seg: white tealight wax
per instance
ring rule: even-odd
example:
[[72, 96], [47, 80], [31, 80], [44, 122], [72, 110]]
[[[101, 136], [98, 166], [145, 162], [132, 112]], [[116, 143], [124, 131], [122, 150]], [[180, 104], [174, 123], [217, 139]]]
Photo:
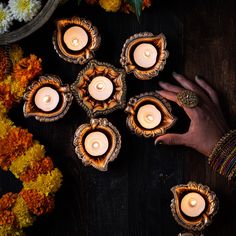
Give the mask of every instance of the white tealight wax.
[[57, 106], [60, 100], [58, 92], [50, 87], [41, 87], [37, 92], [35, 96], [35, 105], [40, 109], [46, 112], [48, 112], [54, 110]]
[[133, 56], [134, 58], [135, 63], [139, 66], [143, 68], [149, 68], [155, 65], [157, 58], [158, 53], [157, 50], [152, 44], [148, 43], [142, 43], [135, 48]]
[[196, 217], [198, 216], [204, 211], [206, 204], [205, 200], [200, 194], [195, 192], [191, 192], [191, 193], [186, 194], [183, 198], [181, 202], [181, 209], [185, 215], [189, 216], [190, 217]]
[[63, 39], [66, 45], [70, 50], [74, 51], [78, 51], [82, 49], [87, 45], [88, 41], [88, 35], [84, 29], [78, 26], [75, 26], [71, 27], [65, 31]]
[[104, 76], [97, 76], [91, 81], [88, 87], [89, 94], [95, 99], [101, 101], [103, 101], [107, 99], [112, 95], [113, 89], [113, 85], [111, 81], [111, 80]]
[[95, 131], [95, 132], [90, 133], [85, 139], [84, 145], [86, 150], [90, 155], [95, 156], [100, 156], [104, 154], [105, 154], [108, 149], [109, 145], [109, 142], [107, 136], [103, 133], [99, 131]]
[[151, 104], [146, 104], [148, 105], [141, 106], [138, 111], [137, 116], [138, 121], [142, 127], [143, 127], [146, 129], [152, 129], [158, 126], [160, 123], [162, 119], [162, 117], [161, 113], [155, 106]]

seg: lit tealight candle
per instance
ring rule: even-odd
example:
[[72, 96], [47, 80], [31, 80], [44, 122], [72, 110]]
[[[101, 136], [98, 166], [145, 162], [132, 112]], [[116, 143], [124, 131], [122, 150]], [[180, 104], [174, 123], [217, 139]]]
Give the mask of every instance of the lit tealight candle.
[[183, 198], [181, 202], [181, 209], [185, 215], [189, 216], [190, 217], [196, 217], [200, 215], [204, 210], [206, 205], [206, 203], [204, 199], [199, 193], [192, 192], [187, 194], [183, 197]]
[[138, 111], [137, 116], [137, 118], [142, 127], [146, 128], [147, 129], [152, 129], [158, 126], [160, 123], [162, 119], [162, 117], [161, 113], [155, 106], [151, 104], [146, 104], [148, 105], [141, 106]]
[[50, 87], [43, 87], [38, 90], [35, 96], [35, 105], [40, 109], [47, 112], [54, 110], [57, 106], [60, 100], [58, 92]]
[[110, 79], [109, 79], [104, 76], [97, 76], [91, 81], [88, 87], [89, 94], [95, 99], [101, 101], [103, 101], [107, 99], [112, 95], [113, 89], [113, 85]]
[[106, 153], [108, 149], [109, 145], [109, 142], [107, 136], [103, 133], [99, 131], [95, 131], [95, 132], [90, 133], [85, 139], [84, 145], [86, 150], [90, 155], [95, 156], [100, 156]]
[[135, 48], [133, 56], [134, 56], [134, 60], [137, 65], [144, 68], [149, 68], [155, 65], [157, 58], [158, 53], [157, 50], [152, 44], [148, 43], [142, 43]]
[[70, 50], [74, 51], [78, 51], [82, 49], [87, 45], [88, 41], [88, 35], [84, 29], [78, 26], [75, 26], [71, 27], [65, 31], [63, 39], [66, 45]]

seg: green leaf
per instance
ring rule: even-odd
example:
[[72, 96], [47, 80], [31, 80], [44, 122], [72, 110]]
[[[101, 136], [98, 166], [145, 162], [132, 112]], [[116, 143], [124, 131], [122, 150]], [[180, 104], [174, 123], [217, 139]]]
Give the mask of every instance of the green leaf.
[[139, 20], [141, 15], [142, 9], [143, 0], [128, 0], [129, 4], [134, 8], [136, 16], [137, 16], [138, 20]]

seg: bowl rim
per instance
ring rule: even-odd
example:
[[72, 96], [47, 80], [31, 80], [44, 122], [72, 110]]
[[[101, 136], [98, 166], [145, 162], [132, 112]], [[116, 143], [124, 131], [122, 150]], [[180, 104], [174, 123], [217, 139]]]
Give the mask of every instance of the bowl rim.
[[51, 16], [61, 1], [62, 0], [48, 0], [44, 7], [41, 10], [34, 18], [23, 26], [13, 31], [0, 35], [0, 45], [6, 45], [20, 40], [28, 36], [37, 30], [45, 24]]

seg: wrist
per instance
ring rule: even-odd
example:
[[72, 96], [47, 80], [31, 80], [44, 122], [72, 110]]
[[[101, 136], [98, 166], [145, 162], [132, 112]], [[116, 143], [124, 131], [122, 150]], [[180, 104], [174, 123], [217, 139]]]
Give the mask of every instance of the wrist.
[[228, 178], [230, 181], [235, 174], [236, 170], [236, 130], [231, 130], [222, 137], [220, 139], [214, 147], [210, 155], [208, 160], [213, 170], [218, 172], [222, 175]]

